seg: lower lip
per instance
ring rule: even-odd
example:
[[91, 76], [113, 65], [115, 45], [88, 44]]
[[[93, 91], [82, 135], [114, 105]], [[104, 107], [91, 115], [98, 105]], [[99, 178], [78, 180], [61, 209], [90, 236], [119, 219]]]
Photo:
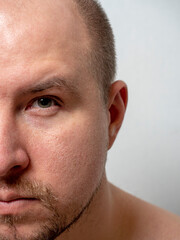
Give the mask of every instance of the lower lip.
[[22, 212], [26, 209], [30, 208], [32, 205], [33, 204], [37, 202], [39, 200], [35, 199], [16, 199], [18, 200], [8, 201], [10, 202], [0, 201], [0, 215], [19, 214], [18, 213]]

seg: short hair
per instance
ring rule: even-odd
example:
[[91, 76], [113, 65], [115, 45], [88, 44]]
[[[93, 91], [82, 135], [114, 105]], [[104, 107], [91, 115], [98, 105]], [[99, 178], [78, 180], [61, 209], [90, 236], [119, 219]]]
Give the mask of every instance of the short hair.
[[92, 47], [88, 56], [90, 65], [90, 70], [94, 75], [100, 85], [101, 91], [106, 104], [108, 100], [109, 89], [111, 84], [115, 77], [116, 71], [116, 59], [115, 48], [114, 37], [112, 29], [107, 16], [103, 9], [98, 1], [94, 0], [72, 0], [74, 1], [81, 16], [87, 28], [90, 37], [92, 41]]

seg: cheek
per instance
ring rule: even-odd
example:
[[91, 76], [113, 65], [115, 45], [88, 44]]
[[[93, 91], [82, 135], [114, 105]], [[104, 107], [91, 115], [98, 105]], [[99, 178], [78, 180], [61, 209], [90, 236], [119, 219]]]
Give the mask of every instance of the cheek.
[[34, 130], [30, 138], [28, 139], [32, 139], [31, 143], [28, 143], [29, 149], [29, 154], [31, 162], [31, 171], [36, 179], [42, 181], [46, 184], [50, 184], [61, 197], [68, 198], [80, 196], [86, 198], [89, 193], [93, 191], [99, 182], [103, 172], [106, 156], [107, 145], [105, 129], [96, 122], [96, 124], [89, 119], [89, 121], [78, 121], [67, 124], [62, 128], [49, 129], [45, 131]]

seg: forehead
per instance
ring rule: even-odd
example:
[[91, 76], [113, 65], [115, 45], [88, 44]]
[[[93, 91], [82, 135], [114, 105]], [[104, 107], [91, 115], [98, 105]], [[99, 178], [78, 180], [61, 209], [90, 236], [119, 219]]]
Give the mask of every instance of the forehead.
[[[25, 33], [30, 34], [31, 32], [31, 40], [35, 40], [39, 37], [51, 38], [51, 35], [56, 33], [56, 35], [61, 34], [57, 37], [68, 37], [73, 37], [73, 40], [83, 37], [84, 32], [82, 28], [83, 23], [80, 18], [78, 13], [73, 6], [75, 5], [69, 0], [51, 0], [51, 2], [48, 0], [40, 1], [42, 0], [33, 0], [29, 1], [23, 0], [4, 1], [0, 0], [0, 24], [1, 36], [10, 44], [15, 38], [25, 36]], [[80, 32], [76, 30], [78, 29], [81, 30]]]
[[8, 0], [6, 1], [0, 0], [0, 36], [1, 40], [0, 45], [0, 67], [9, 73], [10, 67], [13, 73], [14, 68], [16, 73], [31, 69], [31, 67], [38, 66], [39, 70], [41, 66], [47, 67], [54, 64], [52, 62], [58, 62], [65, 69], [73, 69], [79, 71], [78, 67], [82, 67], [81, 63], [84, 54], [89, 47], [89, 38], [84, 24], [74, 6], [70, 0], [33, 0], [29, 1], [23, 0]]

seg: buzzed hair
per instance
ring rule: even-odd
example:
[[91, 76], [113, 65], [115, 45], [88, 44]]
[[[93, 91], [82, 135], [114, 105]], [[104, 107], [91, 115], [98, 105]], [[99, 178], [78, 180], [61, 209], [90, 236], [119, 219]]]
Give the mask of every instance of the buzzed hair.
[[107, 103], [108, 99], [109, 88], [111, 84], [115, 77], [116, 69], [116, 59], [115, 48], [114, 37], [111, 26], [108, 19], [106, 14], [100, 4], [100, 3], [95, 0], [72, 0], [76, 5], [78, 10], [84, 21], [92, 41], [92, 47], [88, 56], [90, 65], [90, 70], [94, 75], [97, 79], [100, 86], [102, 90], [103, 96], [105, 103]]

